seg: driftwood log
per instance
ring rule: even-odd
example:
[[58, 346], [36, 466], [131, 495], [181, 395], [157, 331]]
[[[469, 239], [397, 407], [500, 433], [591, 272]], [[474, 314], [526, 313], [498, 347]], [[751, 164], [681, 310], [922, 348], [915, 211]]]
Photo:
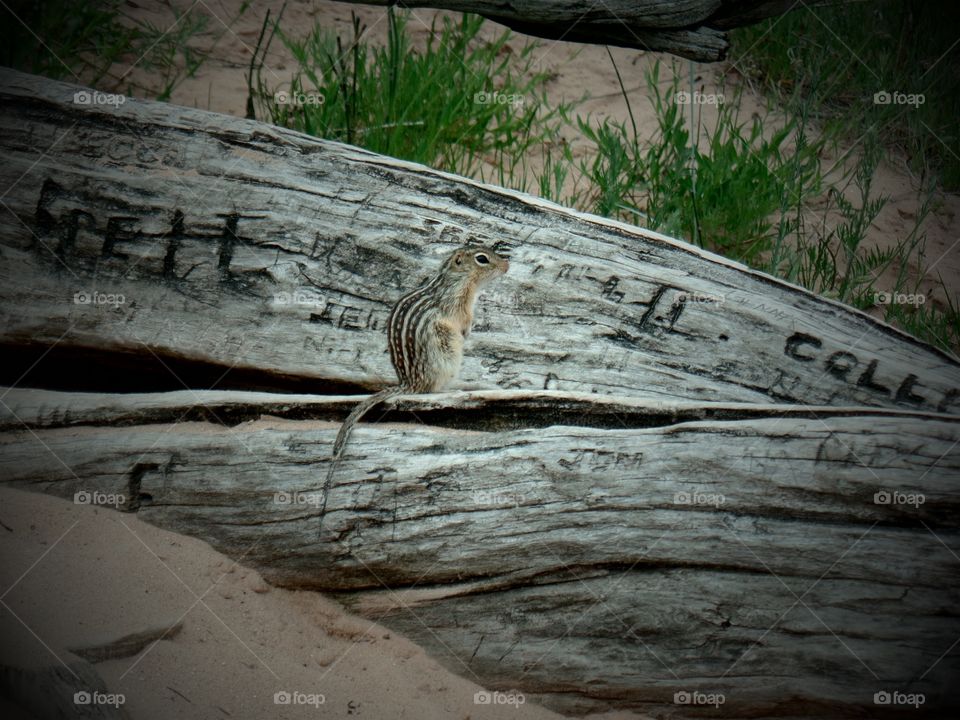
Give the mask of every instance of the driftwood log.
[[525, 34], [548, 39], [608, 45], [665, 52], [702, 62], [713, 62], [723, 60], [729, 47], [726, 31], [783, 14], [797, 7], [796, 0], [642, 0], [607, 0], [603, 2], [545, 2], [489, 0], [408, 0], [398, 3], [393, 0], [344, 0], [355, 4], [376, 5], [398, 4], [407, 8], [430, 8], [475, 13]]
[[[0, 79], [0, 183], [6, 190], [0, 210], [0, 340], [6, 360], [0, 393], [2, 482], [136, 513], [158, 525], [205, 539], [219, 550], [255, 566], [275, 584], [333, 592], [351, 607], [417, 639], [454, 670], [571, 712], [629, 706], [663, 717], [896, 716], [918, 702], [933, 717], [958, 710], [960, 576], [957, 572], [960, 362], [868, 316], [681, 242], [516, 193], [254, 122], [150, 102], [76, 105], [76, 87], [6, 71]], [[337, 426], [359, 393], [393, 382], [382, 327], [393, 300], [426, 277], [449, 247], [476, 239], [512, 252], [511, 272], [481, 298], [463, 372], [465, 391], [401, 398], [358, 428], [331, 491], [323, 539], [317, 539], [318, 488]]]

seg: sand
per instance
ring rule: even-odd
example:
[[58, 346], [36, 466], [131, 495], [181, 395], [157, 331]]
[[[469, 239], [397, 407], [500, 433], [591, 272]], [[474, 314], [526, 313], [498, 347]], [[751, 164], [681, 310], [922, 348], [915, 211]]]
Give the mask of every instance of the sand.
[[[475, 677], [459, 677], [437, 664], [417, 645], [378, 624], [346, 613], [339, 604], [317, 593], [273, 589], [257, 573], [215, 551], [204, 542], [161, 530], [126, 513], [5, 487], [0, 490], [0, 630], [4, 645], [24, 647], [55, 667], [66, 657], [66, 651], [101, 646], [121, 637], [151, 629], [167, 634], [134, 654], [93, 664], [111, 693], [124, 695], [123, 708], [137, 720], [160, 720], [178, 718], [458, 718], [527, 718], [542, 720], [561, 717], [524, 700], [524, 704], [475, 705], [474, 695], [483, 690]], [[9, 719], [29, 717], [15, 707], [0, 705]], [[287, 693], [301, 704], [276, 704], [276, 693]], [[611, 720], [636, 716], [620, 713], [602, 716]]]

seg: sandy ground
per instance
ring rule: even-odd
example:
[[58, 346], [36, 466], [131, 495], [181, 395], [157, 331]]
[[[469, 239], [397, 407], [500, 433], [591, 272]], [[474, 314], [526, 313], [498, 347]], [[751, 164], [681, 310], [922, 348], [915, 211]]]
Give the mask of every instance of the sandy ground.
[[[213, 550], [204, 542], [170, 533], [108, 508], [80, 504], [40, 494], [0, 488], [0, 632], [5, 646], [24, 646], [58, 669], [67, 650], [101, 646], [115, 639], [150, 628], [181, 627], [133, 655], [94, 664], [110, 693], [124, 695], [124, 709], [136, 720], [235, 718], [449, 718], [546, 720], [561, 717], [535, 705], [477, 705], [473, 698], [482, 687], [441, 667], [412, 642], [371, 621], [345, 613], [337, 603], [317, 593], [288, 591], [269, 587], [258, 574]], [[304, 704], [276, 704], [276, 693], [295, 694]], [[5, 718], [27, 718], [23, 712], [0, 701]], [[638, 716], [619, 713], [593, 717], [613, 720]]]

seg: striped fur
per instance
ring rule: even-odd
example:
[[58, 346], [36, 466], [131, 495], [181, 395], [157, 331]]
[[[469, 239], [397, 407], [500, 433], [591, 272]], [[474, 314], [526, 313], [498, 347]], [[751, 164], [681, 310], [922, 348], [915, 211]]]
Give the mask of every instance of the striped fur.
[[[437, 274], [425, 285], [402, 297], [393, 308], [387, 322], [388, 343], [391, 360], [400, 384], [370, 396], [356, 406], [342, 425], [335, 441], [326, 477], [320, 515], [321, 532], [332, 478], [353, 428], [366, 412], [376, 405], [399, 395], [439, 392], [458, 374], [462, 358], [463, 342], [470, 331], [477, 291], [489, 281], [506, 272], [509, 262], [488, 248], [461, 248], [447, 257]], [[481, 264], [479, 256], [485, 256], [489, 262]]]

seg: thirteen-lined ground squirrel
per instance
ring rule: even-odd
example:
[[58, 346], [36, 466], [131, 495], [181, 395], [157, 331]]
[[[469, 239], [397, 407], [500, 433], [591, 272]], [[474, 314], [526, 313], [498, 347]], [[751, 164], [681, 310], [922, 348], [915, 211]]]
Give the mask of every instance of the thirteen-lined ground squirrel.
[[368, 410], [387, 399], [403, 394], [439, 392], [458, 374], [461, 365], [464, 340], [470, 332], [477, 293], [480, 288], [509, 269], [509, 261], [488, 248], [461, 248], [449, 255], [434, 278], [428, 283], [401, 298], [394, 307], [388, 319], [387, 332], [391, 361], [399, 379], [399, 385], [385, 389], [366, 398], [353, 409], [341, 427], [335, 440], [325, 483], [320, 515], [321, 530], [332, 478], [353, 427]]

